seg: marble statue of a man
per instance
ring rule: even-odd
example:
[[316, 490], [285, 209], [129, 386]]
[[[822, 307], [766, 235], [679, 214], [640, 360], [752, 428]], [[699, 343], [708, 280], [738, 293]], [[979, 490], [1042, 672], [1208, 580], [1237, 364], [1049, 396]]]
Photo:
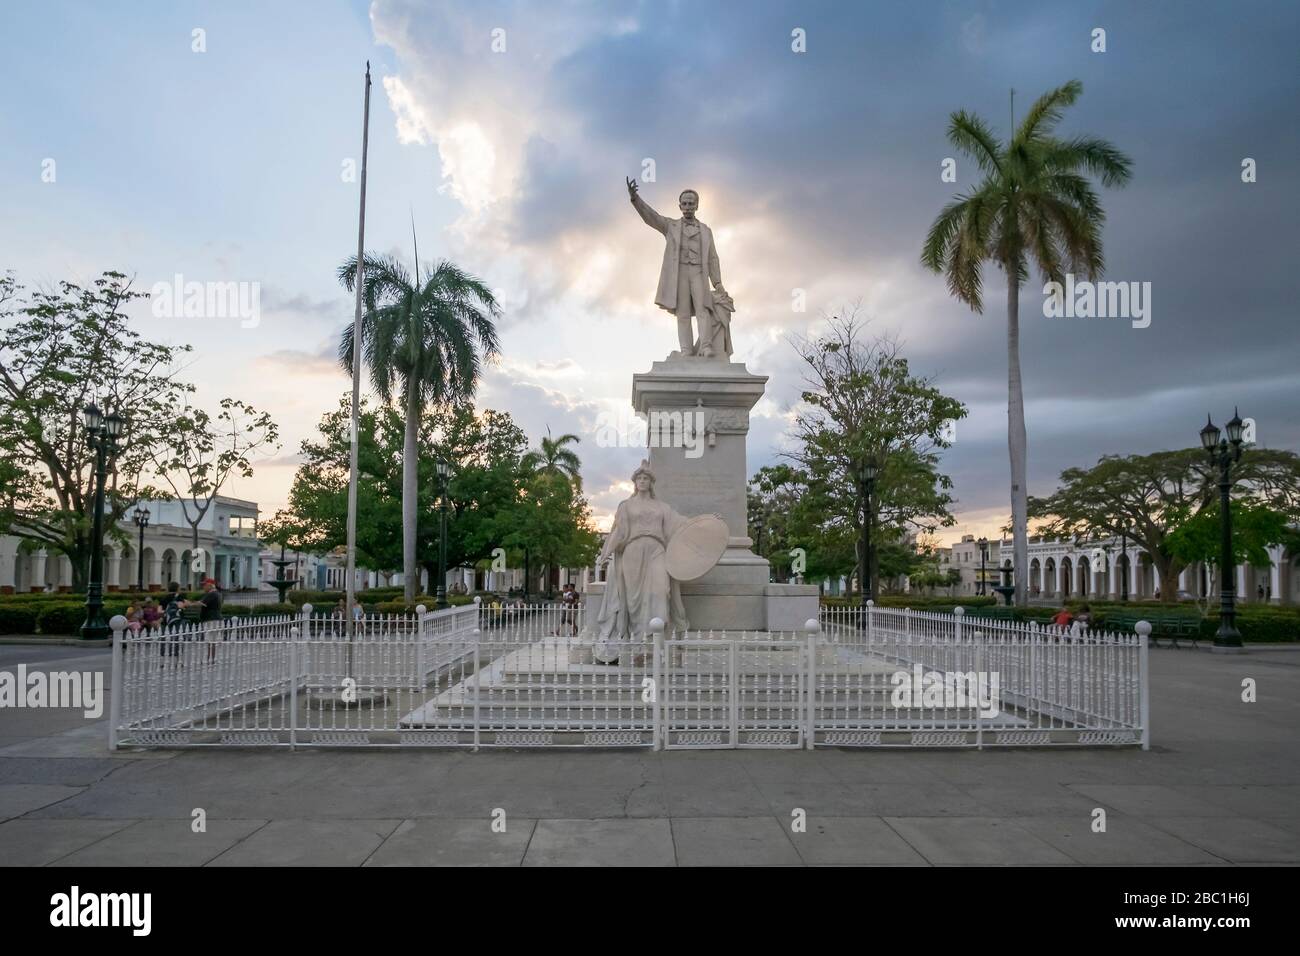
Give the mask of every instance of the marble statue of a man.
[[[730, 319], [734, 306], [721, 281], [719, 260], [710, 228], [695, 217], [699, 202], [698, 193], [690, 188], [679, 195], [680, 219], [667, 218], [661, 215], [639, 196], [637, 182], [628, 178], [627, 186], [631, 202], [644, 221], [665, 236], [665, 247], [655, 304], [676, 316], [681, 354], [711, 358], [732, 355]], [[696, 319], [699, 331], [698, 340], [693, 337], [691, 317]]]

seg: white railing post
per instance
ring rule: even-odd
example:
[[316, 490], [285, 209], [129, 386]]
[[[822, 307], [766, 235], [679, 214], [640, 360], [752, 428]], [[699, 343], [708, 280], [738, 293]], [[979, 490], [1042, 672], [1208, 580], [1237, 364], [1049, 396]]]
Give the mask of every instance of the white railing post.
[[416, 634], [417, 649], [416, 662], [417, 672], [415, 685], [413, 689], [417, 691], [423, 688], [427, 677], [425, 653], [426, 643], [426, 630], [428, 626], [427, 617], [427, 607], [420, 603], [416, 608], [417, 619]]
[[1144, 619], [1136, 623], [1135, 629], [1139, 637], [1139, 677], [1141, 744], [1143, 750], [1149, 750], [1150, 742], [1149, 681], [1149, 667], [1148, 652], [1149, 638], [1152, 628], [1151, 624]]
[[301, 608], [300, 615], [302, 622], [303, 632], [306, 637], [310, 638], [311, 634], [311, 618], [313, 607], [310, 603], [304, 603]]
[[952, 613], [954, 620], [955, 639], [957, 643], [961, 643], [962, 639], [963, 622], [964, 614], [964, 608], [960, 606], [955, 606]]
[[815, 736], [816, 682], [816, 667], [817, 639], [822, 629], [819, 621], [815, 618], [805, 621], [807, 656], [807, 672], [804, 686], [805, 694], [805, 710], [806, 730], [805, 749], [814, 750]]
[[664, 639], [665, 623], [661, 618], [655, 617], [649, 623], [653, 638], [652, 681], [652, 738], [654, 751], [663, 749], [663, 734], [664, 730], [661, 707], [661, 697], [666, 684], [666, 675], [663, 670], [664, 662]]
[[869, 598], [866, 605], [867, 611], [867, 639], [868, 645], [871, 641], [873, 632], [874, 605], [874, 601]]
[[[982, 683], [986, 686], [991, 686], [984, 676], [984, 642], [982, 632], [977, 630], [972, 636], [975, 649], [974, 657], [976, 682], [977, 689]], [[974, 711], [977, 749], [982, 750], [982, 729], [983, 721], [979, 706], [978, 693]], [[954, 610], [956, 638], [959, 645], [962, 639], [962, 620], [965, 610], [957, 606]]]
[[473, 752], [478, 752], [480, 745], [480, 711], [481, 689], [481, 673], [480, 644], [476, 642], [474, 648], [474, 690], [473, 713]]
[[109, 622], [112, 633], [112, 657], [110, 678], [111, 682], [109, 716], [109, 748], [112, 752], [118, 749], [118, 734], [121, 716], [123, 656], [123, 633], [128, 623], [123, 615], [114, 615]]
[[290, 700], [290, 729], [289, 734], [291, 750], [296, 750], [296, 735], [298, 719], [298, 700], [299, 666], [298, 658], [300, 629], [295, 626], [290, 628], [289, 635]]

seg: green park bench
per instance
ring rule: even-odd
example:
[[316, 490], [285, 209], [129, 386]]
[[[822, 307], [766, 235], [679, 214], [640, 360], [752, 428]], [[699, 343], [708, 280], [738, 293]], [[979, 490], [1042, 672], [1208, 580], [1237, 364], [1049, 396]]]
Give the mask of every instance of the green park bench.
[[1105, 614], [1104, 625], [1106, 630], [1121, 632], [1132, 632], [1140, 620], [1147, 620], [1152, 626], [1151, 636], [1153, 644], [1159, 647], [1159, 638], [1164, 637], [1169, 638], [1171, 647], [1179, 647], [1178, 638], [1190, 636], [1193, 646], [1197, 645], [1201, 627], [1201, 619], [1199, 614], [1182, 612], [1168, 612], [1150, 611], [1140, 612], [1128, 611], [1118, 612], [1110, 611]]

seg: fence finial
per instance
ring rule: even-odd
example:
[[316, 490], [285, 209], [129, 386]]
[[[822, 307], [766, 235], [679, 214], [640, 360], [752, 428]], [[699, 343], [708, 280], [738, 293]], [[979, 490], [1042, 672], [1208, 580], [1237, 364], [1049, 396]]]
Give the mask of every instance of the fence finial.
[[663, 633], [666, 627], [664, 620], [658, 617], [654, 617], [649, 622], [649, 627], [652, 633]]
[[417, 614], [423, 616], [427, 611], [427, 607], [423, 604], [419, 604], [416, 608]]
[[1147, 620], [1139, 620], [1135, 626], [1136, 633], [1146, 639], [1148, 639], [1152, 631], [1152, 625]]
[[304, 603], [302, 606], [301, 612], [304, 617], [310, 617], [313, 611], [313, 605], [309, 603]]
[[963, 606], [954, 606], [952, 614], [957, 617], [962, 617], [965, 613]]
[[109, 622], [110, 629], [114, 632], [114, 638], [118, 637], [126, 628], [128, 623], [126, 617], [119, 614], [112, 617]]
[[815, 618], [809, 618], [804, 625], [804, 629], [811, 634], [820, 633], [822, 629], [820, 621]]

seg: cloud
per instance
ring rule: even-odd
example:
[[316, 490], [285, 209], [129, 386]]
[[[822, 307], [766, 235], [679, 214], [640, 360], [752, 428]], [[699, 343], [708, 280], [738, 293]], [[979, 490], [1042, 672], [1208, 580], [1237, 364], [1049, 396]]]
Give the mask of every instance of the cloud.
[[[1300, 330], [1291, 319], [1297, 288], [1287, 257], [1300, 137], [1293, 125], [1275, 123], [1299, 92], [1282, 32], [1201, 3], [1177, 24], [1145, 7], [1113, 11], [1107, 29], [1141, 49], [1140, 57], [1088, 51], [1089, 16], [1067, 9], [867, 11], [845, 6], [801, 10], [810, 52], [789, 51], [790, 10], [775, 4], [718, 7], [508, 3], [471, 7], [379, 1], [371, 8], [375, 39], [393, 48], [397, 63], [384, 82], [399, 142], [433, 144], [440, 154], [436, 181], [460, 208], [447, 239], [502, 291], [504, 363], [484, 392], [526, 421], [534, 437], [549, 419], [589, 428], [597, 411], [627, 406], [630, 376], [676, 347], [673, 319], [651, 304], [663, 242], [630, 211], [621, 180], [654, 160], [655, 180], [642, 185], [643, 196], [668, 215], [684, 185], [701, 191], [701, 217], [715, 229], [725, 283], [736, 299], [736, 358], [772, 378], [749, 435], [749, 471], [776, 458], [799, 385], [799, 368], [785, 337], [814, 328], [819, 314], [859, 299], [874, 331], [898, 333], [913, 367], [972, 408], [945, 460], [964, 509], [997, 510], [1007, 498], [1005, 279], [986, 267], [983, 315], [955, 301], [918, 260], [923, 235], [944, 203], [977, 181], [978, 171], [959, 156], [957, 184], [940, 181], [940, 162], [954, 152], [943, 136], [951, 111], [971, 108], [1005, 131], [1008, 86], [1017, 87], [1017, 106], [1074, 75], [1085, 80], [1085, 96], [1068, 114], [1062, 132], [1103, 135], [1134, 156], [1136, 176], [1128, 190], [1102, 190], [1108, 278], [1153, 283], [1153, 326], [1044, 319], [1037, 275], [1021, 291], [1021, 353], [1029, 424], [1031, 493], [1046, 493], [1061, 470], [1112, 453], [1182, 445], [1191, 405], [1248, 401], [1279, 444], [1300, 441], [1286, 398], [1299, 388]], [[613, 504], [633, 456], [583, 445], [595, 505]], [[1241, 155], [1272, 157], [1276, 174], [1248, 188], [1235, 175]], [[505, 51], [491, 49], [496, 29], [504, 30]], [[1292, 24], [1295, 12], [1269, 8]]]

